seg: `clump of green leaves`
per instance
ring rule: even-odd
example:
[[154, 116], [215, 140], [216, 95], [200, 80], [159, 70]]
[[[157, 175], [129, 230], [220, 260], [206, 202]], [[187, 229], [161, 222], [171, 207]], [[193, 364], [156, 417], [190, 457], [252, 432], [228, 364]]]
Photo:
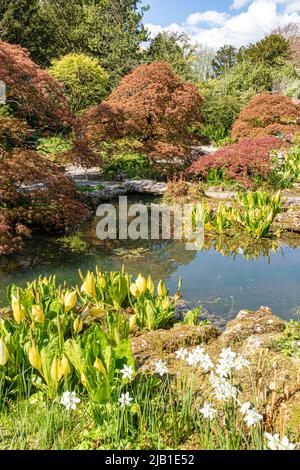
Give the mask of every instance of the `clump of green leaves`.
[[291, 320], [286, 326], [282, 338], [273, 342], [273, 346], [275, 350], [282, 353], [287, 356], [293, 356], [300, 359], [300, 321]]
[[211, 229], [221, 233], [232, 230], [243, 230], [257, 239], [270, 237], [272, 224], [278, 213], [282, 210], [281, 197], [280, 192], [273, 194], [258, 191], [253, 193], [252, 192], [242, 193], [239, 194], [236, 201], [230, 207], [221, 202], [215, 212], [207, 208], [205, 210], [205, 223], [206, 229]]
[[89, 249], [89, 245], [77, 235], [72, 235], [68, 236], [65, 236], [58, 239], [57, 242], [64, 248], [73, 252], [85, 252]]

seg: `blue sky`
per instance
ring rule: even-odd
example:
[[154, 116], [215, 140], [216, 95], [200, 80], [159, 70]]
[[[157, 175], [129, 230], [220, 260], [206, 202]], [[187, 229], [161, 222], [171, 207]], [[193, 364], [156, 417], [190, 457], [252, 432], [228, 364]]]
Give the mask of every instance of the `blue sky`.
[[150, 5], [150, 11], [145, 14], [144, 22], [153, 37], [161, 31], [165, 30], [188, 33], [193, 41], [204, 44], [213, 48], [217, 48], [225, 44], [232, 44], [238, 47], [257, 41], [273, 30], [276, 26], [294, 22], [300, 24], [300, 0], [212, 0], [208, 1], [194, 0], [143, 0]]
[[175, 22], [178, 23], [182, 22], [189, 14], [200, 11], [213, 10], [224, 11], [229, 10], [229, 6], [232, 2], [224, 0], [211, 0], [206, 2], [199, 0], [144, 0], [144, 2], [150, 6], [150, 10], [145, 14], [145, 21], [148, 23], [158, 23], [164, 26]]

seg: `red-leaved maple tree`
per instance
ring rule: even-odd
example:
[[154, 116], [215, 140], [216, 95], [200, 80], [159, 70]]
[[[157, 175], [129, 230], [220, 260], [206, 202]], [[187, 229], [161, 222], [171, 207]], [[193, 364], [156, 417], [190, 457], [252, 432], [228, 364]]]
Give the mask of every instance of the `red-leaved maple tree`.
[[27, 50], [19, 46], [10, 44], [0, 41], [0, 79], [6, 84], [7, 99], [7, 103], [11, 108], [15, 116], [20, 118], [25, 119], [39, 128], [49, 127], [52, 128], [67, 127], [71, 126], [73, 120], [67, 100], [63, 93], [61, 84], [46, 71], [42, 69], [32, 61]]
[[139, 66], [121, 80], [119, 85], [104, 102], [86, 112], [80, 122], [79, 139], [84, 139], [93, 150], [99, 151], [103, 143], [125, 138], [131, 138], [136, 140], [139, 151], [147, 154], [150, 159], [157, 159], [175, 157], [182, 157], [187, 154], [188, 147], [193, 142], [191, 130], [201, 124], [201, 109], [202, 99], [196, 87], [190, 83], [185, 83], [175, 74], [167, 63], [159, 62], [153, 64]]
[[272, 160], [271, 151], [280, 149], [288, 144], [277, 137], [270, 136], [266, 137], [258, 137], [250, 139], [242, 139], [237, 143], [225, 146], [213, 154], [201, 157], [191, 165], [188, 173], [204, 180], [207, 178], [211, 170], [221, 170], [225, 179], [230, 180], [234, 180], [242, 184], [247, 187], [251, 187], [253, 177], [258, 177], [267, 179], [272, 170]]
[[33, 132], [41, 132], [45, 127], [48, 131], [72, 126], [73, 119], [66, 99], [63, 95], [59, 84], [46, 72], [33, 63], [25, 50], [19, 47], [0, 42], [0, 79], [5, 82], [7, 89], [7, 103], [9, 107], [10, 116], [0, 116], [0, 254], [12, 253], [22, 248], [24, 237], [30, 236], [32, 228], [37, 227], [55, 231], [62, 232], [73, 226], [78, 224], [89, 215], [89, 209], [82, 204], [76, 197], [76, 188], [73, 182], [64, 174], [62, 166], [41, 155], [35, 150]]
[[283, 135], [290, 134], [294, 136], [300, 136], [300, 105], [294, 101], [289, 97], [281, 95], [263, 94], [253, 97], [248, 104], [240, 114], [233, 126], [231, 136], [236, 139], [271, 135]]

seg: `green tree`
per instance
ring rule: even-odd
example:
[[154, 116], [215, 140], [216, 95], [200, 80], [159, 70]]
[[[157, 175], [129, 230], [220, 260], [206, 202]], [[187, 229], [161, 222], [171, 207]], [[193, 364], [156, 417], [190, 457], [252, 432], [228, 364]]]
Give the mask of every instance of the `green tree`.
[[82, 54], [68, 54], [60, 59], [54, 60], [49, 72], [62, 83], [64, 84], [65, 92], [69, 96], [71, 109], [76, 114], [86, 109], [91, 106], [98, 104], [107, 96], [109, 77], [108, 73], [102, 68], [98, 60]]
[[290, 58], [291, 54], [288, 40], [282, 36], [278, 34], [271, 34], [263, 39], [245, 48], [241, 48], [239, 52], [239, 60], [248, 60], [254, 63], [263, 63], [273, 67], [276, 67], [284, 65], [285, 61]]
[[52, 42], [53, 36], [51, 27], [48, 23], [46, 18], [43, 14], [39, 0], [0, 0], [0, 36], [1, 40], [14, 44], [20, 45], [30, 50], [31, 55], [34, 61], [42, 65], [48, 62], [48, 56], [54, 53], [55, 47]]
[[190, 42], [189, 38], [186, 34], [182, 34], [170, 32], [161, 32], [151, 42], [146, 55], [146, 59], [147, 63], [151, 63], [163, 61], [169, 63], [172, 67], [173, 71], [179, 75], [183, 80], [192, 80], [194, 76], [192, 61], [194, 49]]
[[225, 45], [219, 49], [216, 54], [213, 60], [212, 65], [213, 71], [216, 76], [224, 75], [231, 68], [237, 63], [237, 59], [238, 51], [234, 46], [230, 45]]
[[102, 66], [111, 73], [113, 85], [124, 75], [141, 62], [141, 55], [140, 44], [149, 37], [142, 23], [143, 14], [145, 10], [141, 5], [141, 0], [16, 0], [0, 0], [0, 29], [3, 39], [9, 42], [17, 43], [28, 48], [34, 60], [44, 67], [50, 66], [52, 60], [70, 53], [84, 53], [99, 59]]

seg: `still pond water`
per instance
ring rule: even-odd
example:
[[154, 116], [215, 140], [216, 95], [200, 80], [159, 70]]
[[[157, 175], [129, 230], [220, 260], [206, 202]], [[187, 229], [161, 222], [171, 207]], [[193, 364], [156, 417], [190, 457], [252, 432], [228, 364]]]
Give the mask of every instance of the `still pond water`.
[[58, 281], [66, 280], [71, 285], [79, 282], [78, 270], [93, 270], [97, 264], [104, 270], [119, 270], [124, 263], [127, 272], [137, 276], [140, 272], [151, 275], [154, 280], [165, 279], [171, 293], [175, 293], [179, 278], [183, 279], [183, 297], [194, 305], [202, 305], [209, 313], [225, 322], [234, 317], [240, 309], [256, 309], [263, 305], [268, 306], [278, 315], [286, 319], [294, 318], [300, 310], [300, 238], [279, 245], [270, 243], [248, 247], [241, 239], [221, 240], [207, 240], [204, 249], [199, 252], [186, 251], [183, 244], [173, 241], [102, 242], [96, 238], [96, 218], [81, 234], [82, 239], [88, 243], [89, 249], [83, 253], [73, 252], [64, 248], [54, 239], [42, 237], [35, 237], [21, 254], [10, 257], [0, 258], [0, 304], [5, 305], [5, 291], [7, 286], [12, 283], [22, 286], [39, 275], [57, 274]]

